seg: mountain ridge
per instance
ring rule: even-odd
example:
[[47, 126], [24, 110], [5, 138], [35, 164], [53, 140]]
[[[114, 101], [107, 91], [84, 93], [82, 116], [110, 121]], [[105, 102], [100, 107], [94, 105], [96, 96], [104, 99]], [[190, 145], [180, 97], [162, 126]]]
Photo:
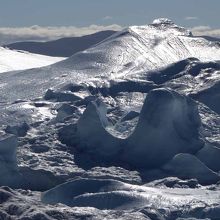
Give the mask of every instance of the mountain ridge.
[[68, 57], [80, 51], [82, 51], [98, 43], [106, 38], [111, 35], [115, 33], [115, 31], [108, 30], [110, 31], [102, 31], [92, 34], [79, 37], [69, 37], [63, 38], [56, 40], [44, 42], [26, 41], [28, 42], [17, 42], [10, 44], [4, 45], [2, 46], [10, 49], [13, 49], [27, 51], [33, 53], [45, 55], [49, 56], [62, 57]]

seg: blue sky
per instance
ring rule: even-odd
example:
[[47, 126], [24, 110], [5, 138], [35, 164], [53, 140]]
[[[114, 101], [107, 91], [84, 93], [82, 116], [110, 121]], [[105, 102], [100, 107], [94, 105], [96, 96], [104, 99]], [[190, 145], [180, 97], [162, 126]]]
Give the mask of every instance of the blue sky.
[[[204, 25], [208, 25], [212, 27], [220, 27], [219, 21], [220, 17], [219, 13], [220, 7], [220, 0], [0, 0], [0, 26], [8, 27], [29, 26], [33, 25], [48, 26], [67, 26], [71, 25], [78, 26], [87, 26], [93, 24], [105, 25], [114, 23], [125, 26], [134, 24], [138, 25], [148, 23], [153, 19], [159, 17], [168, 17], [185, 26]], [[187, 17], [195, 17], [195, 19], [188, 20], [184, 19]]]
[[[0, 44], [1, 42], [1, 35], [6, 38], [13, 33], [21, 35], [21, 27], [31, 27], [31, 31], [22, 29], [24, 35], [33, 34], [33, 29], [40, 34], [46, 33], [46, 29], [43, 30], [36, 27], [46, 27], [50, 26], [57, 27], [57, 32], [60, 26], [70, 27], [77, 27], [76, 35], [87, 33], [85, 30], [80, 33], [80, 27], [88, 28], [88, 32], [94, 32], [94, 30], [89, 31], [91, 25], [102, 26], [96, 30], [102, 30], [106, 28], [118, 29], [119, 26], [123, 27], [131, 25], [142, 25], [150, 23], [154, 19], [160, 17], [165, 17], [169, 18], [178, 24], [186, 27], [195, 28], [196, 31], [204, 31], [204, 33], [208, 33], [212, 30], [211, 35], [220, 35], [220, 12], [220, 0], [0, 0]], [[108, 26], [114, 24], [118, 25], [118, 26], [108, 27]], [[74, 30], [71, 30], [70, 35], [74, 33]]]

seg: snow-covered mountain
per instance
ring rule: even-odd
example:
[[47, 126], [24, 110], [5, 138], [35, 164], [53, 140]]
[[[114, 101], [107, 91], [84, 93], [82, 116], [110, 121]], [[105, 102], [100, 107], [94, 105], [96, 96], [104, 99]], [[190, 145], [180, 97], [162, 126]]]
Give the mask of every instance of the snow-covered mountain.
[[167, 19], [157, 19], [151, 24], [144, 26], [133, 26], [113, 35], [90, 48], [49, 66], [23, 71], [0, 74], [0, 122], [1, 126], [0, 145], [0, 175], [5, 177], [0, 179], [0, 216], [6, 219], [82, 219], [192, 219], [220, 219], [220, 189], [219, 185], [220, 177], [220, 107], [219, 103], [220, 93], [220, 47], [218, 42], [212, 42], [203, 38], [193, 37], [189, 31]]
[[[168, 19], [161, 20], [155, 20], [152, 24], [145, 26], [138, 26], [130, 27], [108, 38], [101, 43], [87, 50], [78, 53], [66, 59], [51, 66], [21, 73], [12, 73], [5, 76], [7, 79], [1, 78], [1, 82], [7, 81], [9, 77], [15, 78], [14, 82], [3, 86], [1, 94], [7, 91], [7, 96], [15, 100], [18, 96], [21, 98], [27, 98], [26, 95], [33, 97], [42, 96], [45, 90], [50, 87], [58, 88], [67, 82], [84, 83], [99, 87], [112, 81], [125, 80], [138, 80], [143, 78], [149, 70], [154, 70], [184, 59], [191, 57], [195, 57], [202, 61], [208, 61], [219, 60], [220, 56], [219, 44], [217, 43], [208, 41], [203, 38], [194, 38], [189, 31], [176, 25]], [[19, 94], [21, 83], [25, 82], [27, 94], [23, 88], [21, 94]], [[15, 92], [11, 88], [18, 88], [19, 91]]]
[[219, 37], [205, 36], [200, 36], [210, 41], [220, 42], [220, 38]]
[[6, 48], [0, 47], [0, 73], [5, 72], [11, 71], [22, 70], [40, 67], [50, 65], [59, 61], [63, 60], [65, 58], [57, 57], [44, 56], [42, 55], [34, 54], [23, 51], [19, 51], [13, 50]]
[[45, 55], [49, 56], [62, 57], [68, 57], [76, 53], [77, 52], [82, 51], [100, 42], [111, 35], [115, 33], [115, 31], [108, 30], [110, 31], [102, 31], [92, 34], [79, 37], [75, 37], [63, 38], [56, 40], [45, 42], [34, 42], [30, 41], [24, 42], [18, 42], [10, 44], [3, 46], [11, 49], [27, 51], [33, 53]]

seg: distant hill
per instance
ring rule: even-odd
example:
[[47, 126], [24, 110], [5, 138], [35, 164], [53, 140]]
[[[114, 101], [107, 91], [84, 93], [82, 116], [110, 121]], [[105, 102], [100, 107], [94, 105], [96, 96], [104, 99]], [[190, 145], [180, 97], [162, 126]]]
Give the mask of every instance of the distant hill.
[[207, 40], [211, 41], [215, 41], [220, 42], [220, 37], [204, 36], [200, 36], [206, 39]]
[[57, 40], [45, 42], [35, 42], [31, 41], [25, 42], [20, 42], [9, 44], [3, 46], [11, 49], [28, 51], [29, 52], [39, 54], [50, 56], [61, 57], [68, 57], [76, 53], [77, 52], [82, 51], [88, 48], [93, 45], [98, 43], [115, 33], [115, 31], [110, 30], [108, 31], [103, 31], [99, 32], [89, 35], [79, 37], [75, 37], [63, 38]]

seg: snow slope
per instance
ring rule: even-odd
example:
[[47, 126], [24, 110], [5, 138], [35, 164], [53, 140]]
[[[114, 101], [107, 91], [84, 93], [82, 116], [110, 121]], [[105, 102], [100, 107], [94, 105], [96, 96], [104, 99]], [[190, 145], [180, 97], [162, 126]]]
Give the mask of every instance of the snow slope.
[[[160, 19], [149, 25], [143, 26], [133, 26], [126, 29], [113, 35], [102, 42], [87, 50], [78, 53], [63, 61], [57, 63], [51, 66], [21, 73], [11, 73], [6, 76], [1, 77], [1, 83], [2, 85], [0, 89], [2, 98], [6, 99], [15, 100], [18, 98], [35, 98], [43, 95], [44, 91], [50, 87], [59, 88], [63, 86], [66, 82], [83, 83], [89, 85], [101, 87], [103, 84], [108, 86], [111, 81], [128, 80], [139, 80], [142, 76], [141, 72], [145, 73], [150, 70], [154, 70], [189, 57], [195, 57], [203, 61], [211, 61], [220, 59], [219, 45], [214, 42], [210, 42], [202, 38], [196, 38], [192, 37], [189, 31], [176, 25], [172, 21], [165, 19]], [[15, 79], [10, 85], [6, 83], [9, 78]], [[21, 84], [25, 82], [25, 87], [21, 88]], [[16, 92], [11, 88], [16, 89]]]
[[[59, 67], [76, 69], [81, 72], [89, 71], [92, 76], [96, 70], [101, 74], [103, 78], [107, 77], [111, 79], [129, 77], [129, 76], [134, 77], [136, 71], [144, 71], [156, 69], [181, 60], [191, 57], [196, 57], [202, 61], [219, 60], [220, 55], [219, 50], [219, 44], [210, 42], [202, 38], [194, 38], [188, 30], [178, 26], [168, 19], [157, 19], [152, 24], [144, 26], [132, 26], [111, 36], [96, 46], [90, 49], [71, 57], [57, 65]], [[206, 53], [203, 52], [205, 49]]]
[[7, 48], [0, 47], [0, 73], [5, 72], [18, 70], [22, 70], [40, 67], [50, 65], [54, 63], [64, 59], [65, 58], [57, 57], [52, 57], [34, 54], [22, 51], [11, 50]]
[[[148, 206], [146, 205], [152, 203], [156, 205], [158, 209], [163, 209], [168, 206], [175, 206], [175, 202], [177, 202], [183, 206], [192, 203], [195, 198], [195, 195], [192, 190], [188, 190], [189, 194], [184, 197], [185, 191], [184, 189], [173, 189], [173, 193], [171, 193], [166, 189], [157, 189], [146, 186], [142, 186], [126, 184], [119, 181], [102, 179], [75, 179], [77, 180], [70, 181], [64, 184], [58, 186], [42, 194], [42, 200], [44, 203], [55, 204], [61, 202], [70, 206], [87, 207], [85, 206], [94, 207], [100, 209], [118, 209], [123, 210], [130, 209], [130, 206], [138, 205], [139, 209]], [[196, 190], [201, 200], [210, 204], [219, 201], [219, 198], [213, 195], [204, 197], [205, 190]], [[132, 191], [132, 193], [128, 192]], [[111, 201], [115, 200], [115, 202]]]

